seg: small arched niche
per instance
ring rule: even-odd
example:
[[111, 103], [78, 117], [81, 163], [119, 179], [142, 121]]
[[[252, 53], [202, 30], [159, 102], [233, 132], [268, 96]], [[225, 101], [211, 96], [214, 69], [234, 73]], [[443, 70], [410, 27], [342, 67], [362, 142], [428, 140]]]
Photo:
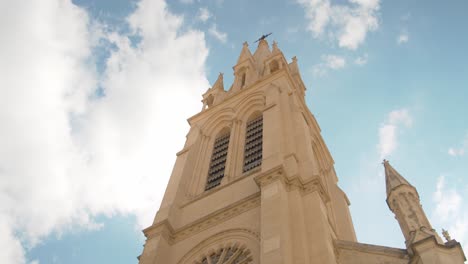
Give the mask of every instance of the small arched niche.
[[269, 63], [270, 73], [273, 73], [279, 70], [279, 64], [277, 60], [273, 60]]
[[245, 86], [246, 80], [246, 72], [243, 72], [241, 75], [241, 88]]

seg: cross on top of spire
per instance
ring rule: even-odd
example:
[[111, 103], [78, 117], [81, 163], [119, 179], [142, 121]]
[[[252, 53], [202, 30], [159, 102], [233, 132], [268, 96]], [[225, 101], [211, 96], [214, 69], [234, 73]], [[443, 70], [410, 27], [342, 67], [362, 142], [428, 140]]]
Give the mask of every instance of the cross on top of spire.
[[254, 43], [261, 41], [268, 37], [268, 36], [272, 34], [272, 32], [270, 32], [270, 33], [262, 35], [259, 39], [257, 39]]

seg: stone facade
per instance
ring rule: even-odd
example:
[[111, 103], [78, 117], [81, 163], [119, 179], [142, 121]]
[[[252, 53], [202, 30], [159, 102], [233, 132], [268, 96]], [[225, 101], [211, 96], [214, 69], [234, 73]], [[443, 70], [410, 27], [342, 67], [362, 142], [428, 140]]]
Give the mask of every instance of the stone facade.
[[225, 92], [222, 73], [214, 84], [203, 96], [203, 107], [201, 112], [189, 118], [190, 129], [183, 149], [178, 153], [176, 162], [160, 208], [152, 225], [143, 231], [147, 238], [142, 255], [138, 258], [140, 264], [168, 264], [263, 263], [267, 264], [284, 263], [320, 264], [329, 263], [463, 263], [465, 259], [460, 244], [453, 240], [444, 243], [432, 228], [420, 205], [417, 191], [386, 162], [384, 162], [387, 179], [387, 201], [390, 208], [395, 214], [405, 236], [407, 249], [399, 249], [358, 243], [348, 207], [350, 201], [337, 184], [338, 180], [333, 166], [334, 162], [320, 134], [320, 128], [305, 102], [305, 89], [295, 56], [289, 64], [275, 42], [270, 50], [267, 40], [261, 39], [253, 55], [245, 42], [234, 70], [234, 81], [231, 87]]

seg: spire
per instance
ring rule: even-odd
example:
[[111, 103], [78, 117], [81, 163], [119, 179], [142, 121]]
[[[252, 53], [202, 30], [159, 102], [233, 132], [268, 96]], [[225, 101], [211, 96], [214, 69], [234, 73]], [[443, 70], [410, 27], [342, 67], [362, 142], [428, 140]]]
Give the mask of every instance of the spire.
[[241, 52], [237, 61], [237, 65], [238, 64], [245, 60], [249, 58], [252, 58], [252, 55], [248, 47], [248, 43], [246, 42], [243, 43], [243, 47], [241, 51]]
[[258, 66], [262, 66], [264, 61], [269, 57], [271, 53], [268, 43], [265, 39], [261, 39], [259, 42], [257, 49], [254, 54], [253, 56]]
[[[390, 209], [395, 215], [395, 217], [399, 224], [405, 238], [405, 242], [409, 255], [414, 257], [416, 259], [420, 258], [419, 254], [428, 254], [425, 250], [427, 249], [427, 245], [432, 243], [434, 247], [439, 247], [444, 244], [443, 242], [437, 233], [432, 227], [422, 207], [417, 190], [391, 166], [387, 160], [383, 160], [383, 164], [385, 169], [386, 187], [387, 197], [386, 201]], [[436, 263], [456, 263], [454, 262], [446, 262], [445, 261]], [[419, 263], [434, 263], [432, 262], [416, 262]], [[419, 246], [426, 243], [426, 246]], [[432, 251], [429, 255], [434, 253]]]
[[383, 163], [385, 169], [386, 189], [387, 196], [389, 196], [392, 190], [396, 188], [401, 185], [406, 185], [410, 186], [414, 188], [411, 184], [394, 169], [390, 164], [388, 160], [384, 160]]

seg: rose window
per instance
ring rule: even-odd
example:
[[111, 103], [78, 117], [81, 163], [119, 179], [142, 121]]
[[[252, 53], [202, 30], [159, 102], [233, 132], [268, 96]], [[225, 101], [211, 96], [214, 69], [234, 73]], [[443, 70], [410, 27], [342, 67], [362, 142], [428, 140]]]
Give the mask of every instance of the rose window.
[[228, 247], [218, 250], [217, 252], [207, 255], [202, 258], [201, 262], [196, 262], [196, 264], [221, 264], [225, 263], [232, 264], [251, 264], [253, 259], [250, 250], [237, 247]]

